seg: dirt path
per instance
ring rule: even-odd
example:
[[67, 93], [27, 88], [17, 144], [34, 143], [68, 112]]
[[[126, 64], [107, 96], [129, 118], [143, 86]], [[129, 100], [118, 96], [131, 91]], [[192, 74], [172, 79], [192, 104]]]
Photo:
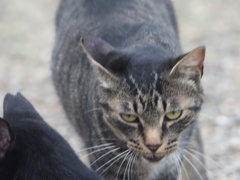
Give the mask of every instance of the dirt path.
[[[240, 85], [240, 23], [239, 19], [240, 15], [240, 1], [234, 0], [173, 0], [178, 18], [183, 49], [187, 52], [200, 45], [207, 45], [207, 55], [205, 63], [205, 73], [202, 81], [205, 90], [206, 100], [200, 118], [205, 146], [206, 154], [214, 160], [223, 170], [218, 169], [211, 161], [207, 159], [210, 179], [225, 180], [237, 180], [240, 176]], [[0, 102], [2, 102], [4, 95], [8, 92], [15, 93], [19, 91], [31, 101], [45, 119], [65, 137], [78, 152], [80, 145], [72, 128], [67, 121], [53, 88], [50, 76], [50, 61], [52, 45], [54, 40], [54, 23], [53, 21], [58, 0], [36, 0], [32, 1], [26, 0], [0, 0]], [[0, 114], [2, 114], [2, 103], [0, 103]]]

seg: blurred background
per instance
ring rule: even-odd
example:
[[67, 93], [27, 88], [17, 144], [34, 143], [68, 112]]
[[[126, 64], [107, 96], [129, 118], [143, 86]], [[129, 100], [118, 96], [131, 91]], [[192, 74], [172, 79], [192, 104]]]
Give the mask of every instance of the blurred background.
[[[240, 174], [240, 19], [240, 0], [173, 0], [179, 24], [180, 36], [184, 52], [187, 52], [201, 45], [205, 45], [207, 49], [205, 63], [205, 72], [202, 81], [205, 92], [205, 103], [199, 118], [201, 126], [206, 155], [210, 158], [206, 159], [210, 179], [223, 180], [239, 180]], [[14, 93], [20, 91], [26, 98], [32, 102], [35, 107], [44, 118], [51, 125], [67, 139], [78, 153], [81, 148], [81, 144], [74, 130], [68, 122], [64, 114], [57, 97], [51, 80], [50, 63], [51, 55], [54, 39], [54, 19], [59, 0], [36, 0], [32, 1], [26, 0], [0, 0], [0, 116], [2, 116], [2, 104], [4, 96], [7, 92]]]

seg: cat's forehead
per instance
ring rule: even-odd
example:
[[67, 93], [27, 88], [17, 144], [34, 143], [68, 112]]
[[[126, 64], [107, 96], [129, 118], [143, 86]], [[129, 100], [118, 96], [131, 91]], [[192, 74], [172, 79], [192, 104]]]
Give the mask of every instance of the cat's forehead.
[[159, 73], [170, 69], [172, 64], [171, 65], [171, 60], [174, 59], [175, 55], [172, 55], [168, 53], [163, 49], [150, 46], [146, 46], [148, 47], [142, 47], [134, 49], [129, 52], [124, 56], [122, 57], [128, 59], [128, 66], [126, 67], [126, 71], [132, 72], [135, 74], [139, 75], [155, 71]]
[[146, 80], [141, 82], [137, 76], [130, 75], [126, 81], [128, 88], [125, 95], [125, 100], [131, 102], [130, 105], [134, 105], [138, 107], [141, 111], [150, 112], [155, 109], [162, 111], [168, 110], [169, 111], [178, 109], [182, 109], [193, 106], [199, 99], [198, 95], [194, 95], [195, 91], [192, 86], [185, 83], [180, 80], [169, 80], [165, 75], [160, 75], [156, 72], [152, 72], [150, 76], [151, 76], [151, 80]]
[[[149, 81], [142, 79], [142, 80], [135, 76], [131, 75], [126, 79], [125, 78], [125, 83], [127, 83], [128, 89], [126, 93], [123, 93], [123, 99], [128, 102], [131, 102], [127, 105], [132, 106], [133, 104], [135, 110], [137, 109], [141, 111], [147, 110], [146, 109], [146, 107], [149, 111], [151, 108], [157, 107], [161, 108], [162, 105], [158, 103], [161, 102], [161, 95], [162, 91], [161, 80], [158, 76], [157, 73], [152, 72], [151, 75], [152, 79]], [[145, 81], [144, 83], [140, 81]]]
[[157, 90], [161, 91], [161, 85], [162, 85], [165, 78], [167, 72], [171, 70], [172, 63], [171, 62], [171, 58], [169, 57], [162, 57], [161, 55], [155, 54], [151, 56], [144, 55], [144, 56], [137, 54], [130, 59], [128, 64], [123, 75], [124, 78], [127, 83], [132, 89], [136, 88], [144, 93], [149, 94], [150, 89], [151, 90]]
[[139, 69], [140, 72], [133, 74], [135, 73], [129, 73], [127, 77], [125, 77], [125, 82], [128, 86], [131, 91], [131, 94], [138, 96], [144, 97], [145, 100], [147, 97], [151, 97], [153, 96], [162, 94], [163, 86], [165, 82], [165, 80], [164, 73], [160, 73], [156, 71], [146, 71]]

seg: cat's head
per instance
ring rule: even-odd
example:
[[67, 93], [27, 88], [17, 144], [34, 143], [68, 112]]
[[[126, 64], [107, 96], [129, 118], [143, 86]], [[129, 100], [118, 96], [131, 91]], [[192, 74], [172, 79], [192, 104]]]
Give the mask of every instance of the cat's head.
[[7, 152], [11, 151], [13, 149], [15, 142], [15, 134], [9, 122], [20, 119], [33, 118], [43, 120], [28, 100], [23, 97], [19, 92], [15, 96], [10, 94], [7, 94], [4, 99], [4, 114], [3, 118], [4, 119], [0, 118], [0, 159], [2, 159], [6, 156]]
[[100, 103], [103, 109], [103, 116], [105, 121], [119, 139], [125, 142], [128, 148], [134, 152], [141, 155], [146, 159], [152, 162], [158, 161], [168, 154], [176, 150], [183, 143], [187, 143], [180, 139], [184, 131], [196, 118], [197, 114], [201, 107], [203, 100], [203, 93], [200, 81], [203, 74], [203, 64], [205, 53], [205, 47], [200, 47], [184, 55], [177, 57], [168, 53], [164, 48], [145, 45], [144, 47], [133, 47], [126, 49], [118, 49], [98, 38], [88, 37], [81, 40], [82, 46], [96, 71], [99, 81], [99, 89]]

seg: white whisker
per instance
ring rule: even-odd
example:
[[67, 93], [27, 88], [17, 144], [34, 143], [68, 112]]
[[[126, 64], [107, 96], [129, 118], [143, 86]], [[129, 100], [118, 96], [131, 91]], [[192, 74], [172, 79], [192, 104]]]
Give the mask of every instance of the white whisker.
[[107, 144], [103, 144], [95, 146], [82, 149], [79, 151], [77, 152], [82, 152], [83, 151], [97, 148], [105, 146], [111, 145], [114, 143], [105, 143]]
[[118, 175], [122, 166], [129, 154], [130, 153], [131, 153], [130, 149], [129, 151], [126, 155], [119, 167], [118, 170], [116, 177], [116, 180], [118, 179]]
[[115, 147], [116, 146], [110, 146], [108, 147], [102, 148], [89, 153], [86, 155], [80, 158], [84, 158], [94, 153], [108, 149]]
[[183, 156], [185, 159], [192, 167], [198, 175], [199, 176], [201, 180], [203, 180], [202, 176], [201, 175], [197, 169], [188, 158], [184, 155]]
[[130, 161], [128, 171], [128, 176], [127, 174], [129, 180], [130, 176], [130, 173], [131, 165], [133, 161], [134, 154], [133, 153], [129, 160]]
[[180, 179], [178, 180], [182, 180], [181, 166], [179, 160], [178, 162], [177, 154], [175, 153], [173, 153], [173, 158], [174, 162], [176, 165], [178, 173], [178, 177], [180, 177]]
[[185, 149], [184, 150], [184, 151], [193, 157], [205, 170], [209, 172], [211, 176], [215, 179], [215, 176], [209, 171], [208, 170], [205, 164], [204, 164], [192, 153]]
[[[190, 180], [189, 176], [186, 169], [184, 164], [180, 157], [181, 156], [177, 156], [178, 159], [181, 164], [181, 168], [182, 167], [187, 178], [187, 180]], [[181, 154], [182, 154], [180, 151], [178, 152]]]
[[212, 120], [216, 120], [214, 118], [208, 115], [203, 113], [199, 113], [199, 115], [207, 118]]
[[178, 174], [180, 175], [178, 175], [180, 178], [180, 180], [184, 179], [182, 177], [182, 173], [181, 164], [178, 160], [177, 158], [177, 162], [179, 167], [179, 173]]
[[193, 149], [189, 149], [190, 151], [195, 153], [208, 160], [219, 169], [224, 172], [224, 171], [221, 166], [218, 165], [217, 162], [214, 161], [214, 160], [207, 156]]
[[104, 154], [98, 158], [93, 162], [90, 164], [90, 167], [100, 159], [105, 156], [113, 152], [119, 150], [117, 149], [121, 149], [119, 148], [121, 147], [117, 148], [110, 151]]
[[[131, 150], [127, 150], [117, 155], [115, 158], [117, 158], [115, 161], [114, 161], [103, 171], [102, 171], [101, 175], [102, 174], [106, 171], [116, 162], [123, 157], [127, 155], [126, 154]], [[121, 156], [119, 158], [116, 157]]]
[[134, 156], [132, 164], [130, 168], [131, 173], [130, 180], [132, 176], [132, 172], [133, 166], [135, 162], [137, 155], [136, 153], [135, 156]]
[[124, 173], [123, 180], [125, 180], [125, 175], [129, 165], [130, 159], [133, 155], [133, 153], [132, 153], [129, 155], [130, 157], [126, 166]]
[[125, 154], [125, 151], [121, 153], [116, 156], [105, 163], [97, 169], [95, 171], [97, 172], [98, 171], [103, 167], [114, 160], [115, 159], [122, 155], [124, 152]]

